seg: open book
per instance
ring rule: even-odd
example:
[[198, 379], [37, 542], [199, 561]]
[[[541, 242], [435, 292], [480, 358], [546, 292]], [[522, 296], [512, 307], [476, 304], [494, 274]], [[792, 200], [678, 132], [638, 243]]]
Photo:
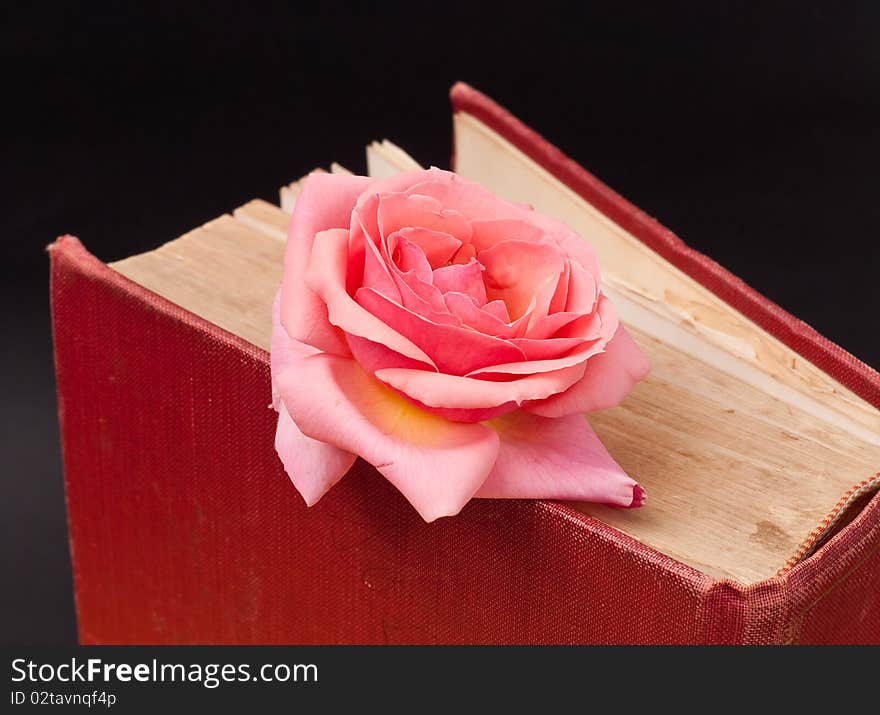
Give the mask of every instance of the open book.
[[[622, 320], [651, 361], [652, 372], [619, 407], [590, 414], [590, 423], [615, 459], [648, 490], [649, 500], [643, 509], [625, 510], [583, 503], [576, 507], [651, 547], [710, 576], [748, 584], [772, 577], [808, 556], [855, 513], [880, 486], [880, 412], [639, 241], [475, 116], [461, 111], [455, 115], [455, 170], [507, 199], [531, 204], [538, 210], [565, 221], [595, 246], [603, 271], [603, 290], [614, 301]], [[281, 188], [279, 205], [256, 199], [150, 252], [115, 262], [111, 267], [138, 284], [267, 351], [271, 332], [270, 309], [280, 278], [287, 225], [301, 182]], [[387, 140], [367, 146], [368, 174], [379, 177], [419, 167], [418, 161]], [[331, 172], [347, 171], [333, 163]]]

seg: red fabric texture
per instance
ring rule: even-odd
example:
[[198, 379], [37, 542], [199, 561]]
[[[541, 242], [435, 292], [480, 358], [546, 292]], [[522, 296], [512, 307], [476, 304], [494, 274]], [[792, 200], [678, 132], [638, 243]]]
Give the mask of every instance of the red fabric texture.
[[75, 237], [62, 237], [51, 248], [51, 297], [67, 502], [80, 640], [84, 643], [710, 643], [880, 642], [880, 496], [815, 554], [782, 576], [749, 587], [708, 577], [562, 504], [539, 501], [474, 500], [456, 518], [425, 524], [399, 493], [362, 460], [317, 506], [307, 509], [284, 473], [273, 447], [276, 414], [271, 410], [268, 354], [127, 280], [89, 254]]
[[880, 408], [880, 374], [875, 370], [830, 340], [759, 293], [707, 256], [689, 247], [671, 231], [611, 189], [491, 99], [464, 83], [458, 83], [451, 89], [451, 99], [454, 111], [467, 113], [478, 119], [575, 191], [596, 208], [670, 262], [794, 350], [874, 406]]

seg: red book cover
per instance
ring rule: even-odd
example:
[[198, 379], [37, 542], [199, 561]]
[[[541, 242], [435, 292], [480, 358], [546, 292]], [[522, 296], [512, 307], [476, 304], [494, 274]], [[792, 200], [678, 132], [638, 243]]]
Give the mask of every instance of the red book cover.
[[[275, 413], [265, 407], [270, 393], [268, 353], [125, 278], [87, 252], [77, 239], [63, 236], [51, 248], [51, 297], [66, 489], [80, 641], [92, 643], [880, 643], [880, 497], [874, 495], [856, 517], [808, 557], [774, 577], [748, 586], [707, 576], [564, 504], [544, 501], [476, 500], [455, 518], [425, 524], [398, 493], [363, 460], [311, 510], [294, 491], [274, 451]], [[472, 113], [660, 254], [875, 406], [880, 402], [880, 379], [872, 370], [753, 291], [708, 258], [693, 251], [485, 97], [461, 84], [452, 93], [455, 111]]]

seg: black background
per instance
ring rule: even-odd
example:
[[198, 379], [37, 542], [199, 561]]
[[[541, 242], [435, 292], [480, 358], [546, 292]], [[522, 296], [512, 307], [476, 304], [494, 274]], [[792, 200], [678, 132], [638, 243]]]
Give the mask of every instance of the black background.
[[101, 259], [112, 260], [147, 250], [256, 196], [275, 200], [278, 186], [334, 159], [362, 172], [364, 144], [375, 138], [390, 137], [424, 163], [448, 166], [451, 132], [447, 88], [461, 78], [489, 94], [624, 195], [777, 302], [873, 366], [880, 365], [880, 333], [878, 329], [880, 105], [880, 6], [875, 3], [580, 3], [555, 7], [543, 1], [489, 7], [483, 3], [335, 4], [206, 3], [199, 8], [172, 1], [134, 10], [121, 3], [4, 3], [0, 37], [2, 84], [2, 330], [0, 550], [0, 641], [11, 643], [71, 643], [75, 632], [53, 385], [45, 245], [60, 233], [73, 232]]

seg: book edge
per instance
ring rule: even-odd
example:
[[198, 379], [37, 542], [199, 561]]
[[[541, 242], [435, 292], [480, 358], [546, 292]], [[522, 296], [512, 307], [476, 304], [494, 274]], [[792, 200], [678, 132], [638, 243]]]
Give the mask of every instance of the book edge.
[[153, 291], [130, 279], [90, 253], [78, 238], [72, 235], [64, 234], [47, 247], [51, 261], [53, 274], [60, 267], [62, 261], [74, 266], [83, 274], [108, 283], [118, 290], [151, 305], [154, 310], [167, 315], [188, 325], [197, 331], [211, 334], [214, 338], [240, 350], [248, 356], [269, 365], [269, 352], [182, 307]]

